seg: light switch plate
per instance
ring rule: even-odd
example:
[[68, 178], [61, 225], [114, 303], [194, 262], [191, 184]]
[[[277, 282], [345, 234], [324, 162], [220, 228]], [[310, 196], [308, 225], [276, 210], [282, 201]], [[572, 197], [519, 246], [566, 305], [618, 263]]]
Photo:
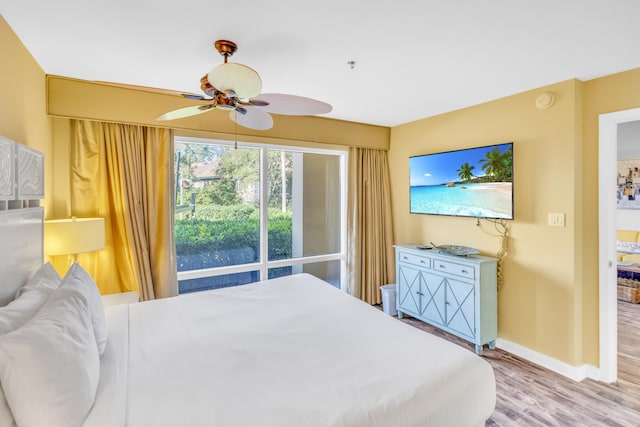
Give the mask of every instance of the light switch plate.
[[564, 227], [565, 225], [565, 214], [563, 213], [549, 213], [548, 216], [548, 226]]

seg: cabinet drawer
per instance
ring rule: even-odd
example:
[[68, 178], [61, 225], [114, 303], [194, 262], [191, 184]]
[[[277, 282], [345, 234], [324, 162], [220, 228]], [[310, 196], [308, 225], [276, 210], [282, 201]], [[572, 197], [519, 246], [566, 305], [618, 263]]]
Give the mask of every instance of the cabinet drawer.
[[472, 266], [451, 262], [439, 259], [434, 259], [433, 265], [433, 269], [439, 271], [466, 278], [473, 280], [475, 280], [475, 268]]
[[431, 268], [431, 260], [429, 257], [425, 257], [405, 252], [399, 252], [399, 261], [402, 262], [407, 263], [426, 268]]

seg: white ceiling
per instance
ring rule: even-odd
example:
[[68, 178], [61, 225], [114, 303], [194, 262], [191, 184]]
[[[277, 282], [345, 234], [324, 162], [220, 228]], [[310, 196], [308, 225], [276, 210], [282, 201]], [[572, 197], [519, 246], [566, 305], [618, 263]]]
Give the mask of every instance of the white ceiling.
[[[640, 0], [327, 0], [308, 2], [297, 0], [251, 0], [237, 1], [189, 0], [162, 2], [155, 0], [0, 0], [0, 12], [46, 73], [83, 79], [117, 82], [199, 93], [199, 78], [223, 61], [212, 45], [217, 38], [235, 41], [240, 48], [231, 60], [255, 68], [263, 79], [263, 91], [307, 96], [331, 103], [334, 108], [328, 117], [357, 122], [391, 126], [443, 113], [571, 78], [583, 80], [640, 67]], [[356, 61], [354, 70], [346, 62]]]

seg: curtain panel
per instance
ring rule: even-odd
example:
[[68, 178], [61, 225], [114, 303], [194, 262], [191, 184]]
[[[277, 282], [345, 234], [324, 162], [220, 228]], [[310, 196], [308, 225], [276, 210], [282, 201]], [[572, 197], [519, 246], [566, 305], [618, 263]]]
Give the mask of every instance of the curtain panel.
[[349, 151], [348, 204], [348, 221], [347, 225], [348, 241], [347, 256], [348, 292], [370, 304], [381, 304], [380, 286], [387, 284], [395, 277], [395, 263], [391, 205], [391, 194], [387, 151], [355, 147], [351, 147]]
[[105, 217], [105, 249], [84, 257], [82, 263], [92, 274], [102, 294], [132, 291], [137, 291], [143, 300], [147, 300], [177, 295], [177, 277], [173, 222], [173, 171], [174, 167], [172, 131], [166, 129], [131, 125], [80, 120], [71, 120], [72, 141], [71, 148], [70, 213], [78, 217]]

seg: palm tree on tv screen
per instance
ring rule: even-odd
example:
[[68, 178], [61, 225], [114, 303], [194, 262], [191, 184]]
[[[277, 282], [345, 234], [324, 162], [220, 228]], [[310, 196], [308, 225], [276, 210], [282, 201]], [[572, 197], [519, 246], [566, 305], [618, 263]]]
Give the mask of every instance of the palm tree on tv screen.
[[482, 165], [481, 169], [489, 176], [493, 177], [496, 180], [510, 180], [511, 165], [511, 151], [508, 149], [501, 153], [497, 147], [485, 154], [485, 158], [479, 160]]
[[473, 176], [472, 170], [475, 169], [475, 166], [471, 165], [470, 166], [468, 162], [465, 162], [457, 171], [459, 178], [464, 181], [469, 181]]

